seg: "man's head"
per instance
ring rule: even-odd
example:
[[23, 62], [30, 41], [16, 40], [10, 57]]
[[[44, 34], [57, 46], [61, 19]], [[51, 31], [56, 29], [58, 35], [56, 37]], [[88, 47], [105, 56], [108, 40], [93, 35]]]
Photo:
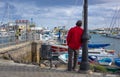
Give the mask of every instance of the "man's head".
[[82, 22], [83, 21], [79, 20], [76, 22], [76, 26], [82, 26]]

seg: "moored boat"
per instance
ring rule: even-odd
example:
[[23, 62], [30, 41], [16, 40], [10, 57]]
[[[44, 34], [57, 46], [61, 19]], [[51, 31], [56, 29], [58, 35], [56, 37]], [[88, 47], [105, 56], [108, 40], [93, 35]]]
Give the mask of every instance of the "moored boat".
[[119, 66], [120, 68], [120, 58], [115, 58], [114, 61], [115, 65]]
[[98, 63], [101, 65], [109, 65], [109, 67], [112, 63], [112, 60], [109, 58], [104, 58], [100, 60], [98, 60]]
[[[90, 63], [94, 63], [95, 61], [98, 62], [99, 60], [99, 64], [104, 65], [111, 65], [113, 61], [113, 60], [116, 56], [112, 54], [105, 52], [105, 49], [89, 49], [88, 52], [88, 59]], [[60, 55], [58, 58], [65, 63], [67, 63], [68, 59], [68, 53], [67, 52], [65, 53]], [[80, 50], [78, 61], [80, 63], [82, 59], [82, 50]]]
[[[96, 61], [101, 60], [105, 58], [110, 58], [112, 61], [113, 63], [113, 59], [117, 56], [114, 54], [112, 53], [114, 53], [113, 50], [104, 49], [106, 48], [104, 47], [111, 45], [109, 44], [88, 44], [88, 49], [89, 47], [88, 52], [88, 57], [89, 55], [88, 59], [89, 57], [89, 62], [93, 63], [95, 60], [92, 59], [95, 59], [91, 57], [96, 57], [94, 58], [98, 60]], [[68, 56], [68, 52], [66, 51], [68, 51], [68, 47], [63, 45], [60, 45], [52, 44], [51, 47], [52, 52], [56, 54], [55, 55], [57, 54], [58, 58], [65, 63], [67, 63]], [[79, 58], [78, 59], [79, 63], [80, 63], [82, 55], [82, 49], [80, 49], [79, 52]], [[112, 65], [108, 63], [109, 64], [106, 63], [106, 65]], [[104, 62], [99, 62], [102, 63]]]
[[[113, 62], [113, 59], [117, 57], [117, 55], [116, 54], [112, 54], [107, 52], [106, 53], [107, 49], [101, 48], [95, 48], [93, 49], [88, 49], [88, 55], [91, 56], [97, 56], [97, 59], [100, 60], [104, 58], [108, 58], [112, 59]], [[79, 55], [82, 56], [82, 51], [81, 49]]]
[[[66, 51], [67, 51], [67, 48], [69, 48], [65, 45], [63, 45], [51, 44], [51, 47], [54, 52], [58, 51], [59, 49], [59, 52]], [[101, 49], [102, 47], [103, 51], [104, 50], [106, 49], [104, 49], [103, 48], [107, 47], [105, 46], [110, 46], [110, 44], [88, 44], [88, 48], [91, 49], [99, 49], [100, 48]], [[109, 52], [113, 53], [115, 51], [113, 50], [106, 50], [107, 51], [105, 52]]]
[[[68, 62], [68, 54], [66, 53], [64, 54], [63, 54], [58, 57], [60, 61], [61, 60], [63, 63], [67, 64]], [[97, 56], [89, 56], [88, 58], [90, 59], [88, 59], [90, 63], [94, 63], [97, 59]], [[80, 55], [78, 58], [78, 64], [80, 64], [82, 59], [82, 57]]]

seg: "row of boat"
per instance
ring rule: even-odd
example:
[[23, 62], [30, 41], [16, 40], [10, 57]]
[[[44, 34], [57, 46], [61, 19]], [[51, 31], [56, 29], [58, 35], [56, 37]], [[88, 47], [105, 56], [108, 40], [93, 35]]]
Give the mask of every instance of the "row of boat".
[[[120, 65], [120, 62], [118, 60], [120, 59], [115, 59], [119, 57], [116, 55], [114, 50], [109, 50], [104, 48], [111, 45], [109, 44], [88, 44], [88, 54], [89, 62], [92, 63], [97, 62], [102, 65], [112, 65], [113, 62], [116, 63], [117, 66]], [[68, 55], [67, 50], [68, 52], [67, 48], [69, 48], [65, 45], [66, 43], [65, 41], [66, 37], [60, 39], [62, 40], [60, 40], [57, 38], [61, 35], [54, 33], [54, 34], [52, 33], [50, 34], [46, 34], [42, 35], [42, 37], [41, 37], [42, 39], [45, 43], [48, 42], [51, 46], [52, 54], [53, 56], [57, 56], [59, 60], [63, 62], [63, 63], [67, 63], [68, 59]], [[80, 63], [82, 59], [82, 50], [81, 48], [79, 52], [78, 63]], [[42, 38], [43, 36], [45, 37], [43, 38]], [[45, 39], [46, 38], [48, 39]]]
[[[96, 62], [100, 64], [101, 65], [113, 65], [111, 64], [115, 63], [115, 65], [120, 66], [120, 58], [118, 58], [117, 53], [116, 55], [114, 50], [110, 50], [103, 48], [110, 45], [111, 44], [88, 44], [88, 49], [89, 47], [88, 52], [88, 59], [90, 63], [96, 63]], [[52, 52], [57, 53], [58, 59], [64, 63], [67, 63], [68, 61], [68, 59], [67, 46], [62, 45], [58, 45], [52, 44], [51, 46]], [[82, 59], [82, 51], [81, 48], [79, 52], [78, 63], [80, 63]]]

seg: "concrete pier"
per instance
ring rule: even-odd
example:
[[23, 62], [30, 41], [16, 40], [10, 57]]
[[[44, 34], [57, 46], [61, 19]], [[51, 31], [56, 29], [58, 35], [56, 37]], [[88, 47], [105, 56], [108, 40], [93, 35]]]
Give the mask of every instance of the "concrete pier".
[[[40, 52], [41, 42], [39, 41], [36, 41], [32, 42], [27, 42], [15, 45], [14, 45], [0, 49], [0, 57], [5, 57], [0, 59], [0, 77], [120, 77], [120, 75], [111, 74], [95, 73], [96, 72], [89, 74], [85, 74], [79, 73], [76, 71], [74, 71], [70, 72], [66, 71], [66, 67], [62, 68], [64, 67], [60, 67], [56, 68], [54, 67], [51, 69], [48, 68], [50, 67], [45, 67], [41, 66], [41, 67], [39, 66], [40, 58]], [[33, 62], [38, 64], [39, 65], [34, 65], [32, 64]], [[3, 59], [6, 58], [7, 60]], [[28, 64], [26, 63], [29, 62]], [[17, 60], [17, 64], [16, 62]]]
[[26, 64], [22, 64], [14, 63], [13, 61], [7, 60], [0, 60], [0, 77], [120, 77], [120, 75], [110, 74], [105, 74], [107, 75], [100, 73], [85, 74], [84, 74], [76, 72], [68, 72], [67, 73], [66, 68], [56, 68], [50, 69], [46, 67], [42, 68], [44, 67], [35, 66], [37, 65]]

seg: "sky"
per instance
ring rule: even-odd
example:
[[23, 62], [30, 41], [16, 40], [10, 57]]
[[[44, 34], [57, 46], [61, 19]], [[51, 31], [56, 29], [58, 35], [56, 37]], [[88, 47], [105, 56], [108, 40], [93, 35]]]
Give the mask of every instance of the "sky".
[[[77, 20], [82, 20], [83, 18], [82, 14], [83, 8], [83, 1], [85, 0], [0, 0], [0, 22], [4, 22], [3, 23], [9, 20], [10, 21], [21, 20], [23, 19], [28, 20], [34, 22], [37, 26], [42, 27], [47, 27], [51, 29], [52, 28], [59, 26], [66, 26], [66, 28], [70, 28], [74, 26]], [[88, 29], [105, 28], [110, 27], [111, 25], [112, 20], [113, 22], [113, 17], [118, 14], [115, 14], [118, 12], [116, 11], [120, 9], [120, 0], [88, 0]], [[119, 14], [118, 19], [120, 19], [120, 14]]]

